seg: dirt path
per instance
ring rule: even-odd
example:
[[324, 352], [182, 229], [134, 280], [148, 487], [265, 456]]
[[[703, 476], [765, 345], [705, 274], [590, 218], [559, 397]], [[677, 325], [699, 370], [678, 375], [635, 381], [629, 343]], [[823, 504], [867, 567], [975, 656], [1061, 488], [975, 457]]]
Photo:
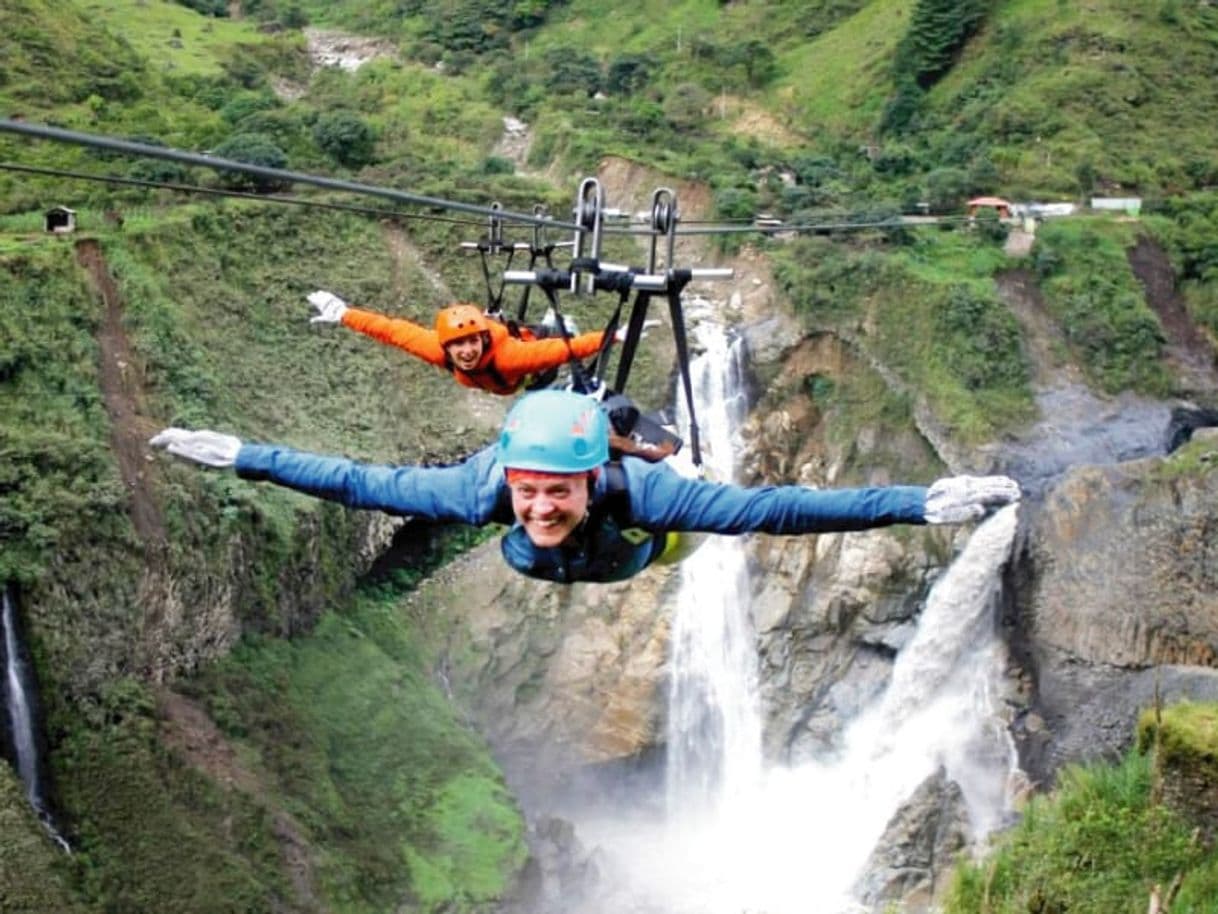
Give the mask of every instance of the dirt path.
[[418, 248], [412, 243], [400, 226], [385, 223], [384, 230], [385, 241], [391, 256], [391, 281], [395, 294], [400, 298], [404, 298], [407, 294], [409, 287], [406, 270], [409, 267], [422, 274], [434, 291], [442, 304], [451, 302], [456, 298], [441, 276], [427, 264]]
[[123, 300], [106, 265], [100, 247], [95, 240], [87, 239], [76, 243], [76, 258], [105, 304], [103, 321], [97, 337], [100, 350], [100, 383], [103, 402], [111, 421], [111, 445], [117, 459], [122, 480], [130, 496], [132, 522], [142, 541], [148, 546], [164, 544], [166, 534], [159, 504], [154, 494], [150, 478], [151, 458], [145, 442], [160, 427], [145, 412], [142, 395], [143, 369], [123, 328]]
[[273, 833], [278, 843], [282, 860], [295, 894], [293, 910], [308, 914], [325, 910], [315, 894], [314, 852], [300, 825], [288, 812], [272, 806], [269, 792], [259, 776], [242, 763], [235, 750], [202, 707], [186, 697], [167, 689], [162, 689], [156, 694], [160, 734], [164, 745], [190, 767], [202, 773], [222, 788], [247, 794], [270, 811]]
[[1066, 359], [1064, 336], [1056, 322], [1049, 314], [1039, 288], [1034, 278], [1027, 270], [1017, 269], [1002, 272], [996, 278], [998, 293], [1021, 325], [1024, 350], [1031, 364], [1033, 384], [1040, 388], [1062, 383], [1082, 383], [1081, 371]]
[[1218, 362], [1213, 345], [1193, 321], [1177, 288], [1174, 270], [1165, 251], [1151, 239], [1142, 236], [1128, 254], [1128, 260], [1135, 275], [1144, 287], [1147, 301], [1158, 316], [1166, 338], [1166, 358], [1187, 395], [1211, 397], [1218, 393]]
[[1091, 392], [1079, 368], [1068, 360], [1062, 330], [1048, 312], [1033, 276], [1025, 270], [1009, 270], [997, 276], [997, 291], [1021, 325], [1025, 351], [1031, 364], [1033, 389], [1039, 416], [1029, 428], [1011, 431], [1003, 441], [980, 449], [992, 461], [990, 469], [1015, 475], [1027, 493], [1040, 493], [1069, 468], [1085, 464], [1102, 465], [1163, 453], [1170, 410], [1168, 404], [1126, 391], [1113, 398]]

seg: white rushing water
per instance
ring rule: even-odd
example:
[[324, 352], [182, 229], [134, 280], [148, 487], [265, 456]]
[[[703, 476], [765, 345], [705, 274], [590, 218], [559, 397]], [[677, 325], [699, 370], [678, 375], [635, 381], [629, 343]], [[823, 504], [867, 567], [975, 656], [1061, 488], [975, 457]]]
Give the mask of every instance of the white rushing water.
[[56, 829], [47, 805], [39, 762], [32, 702], [33, 676], [23, 660], [17, 631], [16, 604], [10, 595], [8, 587], [0, 588], [0, 625], [3, 635], [5, 666], [3, 688], [17, 773], [24, 787], [27, 799], [53, 841], [64, 851], [70, 851], [69, 845]]
[[25, 787], [27, 796], [32, 805], [41, 812], [43, 804], [32, 718], [28, 695], [28, 679], [20, 655], [16, 630], [15, 607], [5, 587], [0, 608], [0, 625], [3, 629], [5, 656], [5, 694], [18, 775]]
[[[591, 907], [599, 914], [830, 914], [859, 910], [853, 890], [888, 822], [913, 792], [942, 766], [965, 796], [974, 840], [994, 829], [1008, 812], [1008, 786], [1016, 761], [995, 695], [1006, 659], [995, 624], [1000, 570], [1009, 557], [1016, 526], [1016, 507], [1003, 509], [976, 529], [962, 553], [935, 583], [913, 637], [896, 658], [888, 690], [848, 726], [835, 756], [796, 766], [767, 766], [763, 763], [756, 640], [751, 621], [747, 567], [742, 538], [713, 537], [682, 565], [681, 589], [672, 632], [666, 799], [662, 809], [624, 808], [577, 822], [583, 843], [601, 848], [612, 892]], [[734, 475], [735, 432], [747, 411], [740, 388], [741, 356], [717, 326], [706, 321], [696, 329], [704, 354], [693, 363], [696, 403], [711, 477], [727, 481]]]

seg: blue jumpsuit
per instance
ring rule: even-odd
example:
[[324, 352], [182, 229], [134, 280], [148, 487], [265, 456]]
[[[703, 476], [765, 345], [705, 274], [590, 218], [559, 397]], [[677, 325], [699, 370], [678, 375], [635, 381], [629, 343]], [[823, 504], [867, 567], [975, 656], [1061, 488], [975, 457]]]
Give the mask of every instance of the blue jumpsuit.
[[619, 473], [601, 472], [596, 480], [585, 521], [560, 547], [536, 547], [513, 516], [509, 492], [495, 446], [485, 448], [457, 465], [440, 467], [366, 465], [343, 458], [319, 456], [273, 445], [244, 444], [234, 466], [242, 478], [268, 481], [352, 507], [481, 526], [492, 522], [512, 525], [501, 541], [502, 555], [512, 568], [528, 576], [561, 583], [621, 581], [635, 575], [662, 554], [667, 531], [798, 534], [860, 530], [900, 523], [924, 524], [925, 487], [901, 486], [822, 490], [796, 486], [739, 487], [683, 477], [665, 465], [625, 456]]

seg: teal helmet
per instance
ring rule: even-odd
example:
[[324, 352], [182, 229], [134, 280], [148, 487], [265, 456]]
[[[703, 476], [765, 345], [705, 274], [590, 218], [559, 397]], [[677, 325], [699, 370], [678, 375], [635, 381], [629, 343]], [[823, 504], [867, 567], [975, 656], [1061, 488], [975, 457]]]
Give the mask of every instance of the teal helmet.
[[505, 421], [498, 445], [498, 461], [504, 468], [556, 473], [580, 473], [595, 469], [609, 460], [609, 427], [608, 420], [598, 403], [585, 395], [566, 390], [548, 389], [527, 394], [519, 399], [510, 411]]

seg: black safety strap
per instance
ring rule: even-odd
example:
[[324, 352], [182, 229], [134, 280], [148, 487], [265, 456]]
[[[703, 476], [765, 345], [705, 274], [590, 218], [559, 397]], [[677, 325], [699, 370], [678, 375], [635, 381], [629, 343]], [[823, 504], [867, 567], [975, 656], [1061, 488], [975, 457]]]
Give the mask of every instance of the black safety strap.
[[629, 320], [626, 335], [621, 347], [614, 387], [618, 392], [624, 392], [626, 387], [632, 365], [642, 335], [642, 331], [651, 296], [651, 292], [640, 290], [636, 296]]
[[[507, 280], [502, 279], [503, 273], [499, 273], [501, 277], [497, 289], [492, 279], [488, 261], [488, 253], [494, 252], [492, 246], [479, 244], [479, 250], [482, 270], [487, 292], [487, 302], [485, 314], [508, 325], [511, 330], [510, 322], [503, 318], [503, 296]], [[503, 268], [504, 272], [510, 269], [511, 263], [515, 255], [515, 250], [510, 248], [506, 264]]]
[[570, 369], [572, 376], [572, 388], [579, 393], [590, 394], [594, 392], [597, 386], [596, 379], [590, 376], [586, 368], [575, 355], [571, 347], [571, 339], [564, 319], [560, 309], [557, 292], [550, 284], [543, 284], [542, 288], [548, 300], [555, 317], [559, 333], [567, 346]]
[[[535, 245], [530, 247], [530, 254], [529, 271], [535, 271], [539, 255], [544, 257], [547, 270], [553, 270], [552, 254], [556, 246], [552, 243], [541, 247]], [[515, 321], [520, 324], [526, 323], [526, 317], [532, 284], [526, 284], [523, 289], [517, 311]]]
[[615, 460], [609, 462], [602, 467], [602, 472], [606, 481], [606, 491], [604, 501], [600, 504], [617, 520], [622, 523], [631, 516], [628, 483], [625, 473], [620, 462]]
[[690, 370], [686, 332], [681, 297], [681, 293], [692, 277], [691, 271], [687, 269], [670, 271], [667, 293], [680, 374], [685, 394], [689, 421], [689, 438], [692, 460], [695, 466], [701, 467], [702, 461]]
[[[624, 306], [629, 297], [630, 287], [630, 282], [625, 282], [618, 285], [619, 298], [615, 309], [605, 326], [603, 333], [602, 340], [593, 364], [593, 373], [596, 378], [603, 380], [605, 374]], [[627, 279], [631, 274], [626, 274]]]

